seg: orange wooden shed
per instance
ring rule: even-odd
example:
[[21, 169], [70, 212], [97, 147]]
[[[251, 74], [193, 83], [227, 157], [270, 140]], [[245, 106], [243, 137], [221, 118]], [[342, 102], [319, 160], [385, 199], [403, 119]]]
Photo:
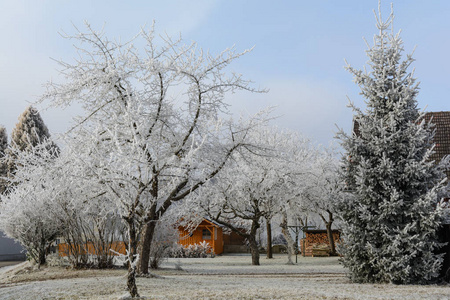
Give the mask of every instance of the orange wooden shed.
[[178, 243], [183, 246], [186, 247], [190, 245], [198, 244], [202, 242], [207, 242], [211, 247], [213, 252], [217, 255], [223, 253], [223, 231], [222, 226], [215, 222], [207, 219], [203, 219], [203, 220], [193, 231], [189, 231], [185, 228], [181, 226], [178, 228], [179, 232], [179, 239]]

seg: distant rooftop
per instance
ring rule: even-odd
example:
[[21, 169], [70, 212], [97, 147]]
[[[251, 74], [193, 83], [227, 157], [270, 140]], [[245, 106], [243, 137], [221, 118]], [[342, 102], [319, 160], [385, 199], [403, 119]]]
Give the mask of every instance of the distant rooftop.
[[[430, 112], [426, 113], [424, 117], [427, 122], [431, 120], [432, 123], [435, 124], [435, 134], [434, 139], [435, 147], [434, 151], [435, 151], [431, 157], [436, 163], [440, 162], [446, 155], [450, 155], [450, 111], [442, 111], [440, 112]], [[353, 134], [358, 135], [359, 133], [359, 126], [358, 122], [354, 121], [353, 124]], [[446, 175], [450, 176], [450, 170]]]
[[435, 162], [440, 162], [446, 155], [450, 155], [450, 111], [432, 112], [426, 113], [425, 118], [427, 122], [431, 120], [432, 123], [435, 124], [435, 134], [434, 138], [435, 148], [435, 153], [431, 157], [431, 159], [437, 161]]

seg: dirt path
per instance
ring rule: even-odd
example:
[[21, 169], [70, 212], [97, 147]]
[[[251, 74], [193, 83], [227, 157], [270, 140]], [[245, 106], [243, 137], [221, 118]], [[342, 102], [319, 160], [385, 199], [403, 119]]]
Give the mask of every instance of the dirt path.
[[0, 268], [8, 266], [10, 266], [22, 263], [24, 261], [0, 261]]

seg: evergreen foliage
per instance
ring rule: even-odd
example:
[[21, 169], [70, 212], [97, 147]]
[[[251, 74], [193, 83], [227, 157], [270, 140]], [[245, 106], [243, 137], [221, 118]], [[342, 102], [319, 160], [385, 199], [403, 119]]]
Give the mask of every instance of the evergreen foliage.
[[60, 151], [59, 147], [54, 143], [50, 141], [50, 133], [39, 113], [34, 107], [30, 106], [18, 117], [19, 121], [11, 133], [11, 144], [9, 148], [6, 152], [7, 167], [8, 177], [13, 177], [16, 169], [15, 161], [19, 152], [25, 151], [30, 152], [34, 152], [33, 148], [37, 146], [45, 143], [48, 151], [53, 153], [54, 157], [58, 155]]
[[436, 239], [436, 230], [439, 226], [440, 218], [440, 211], [436, 210], [437, 194], [442, 187], [443, 172], [429, 159], [433, 149], [432, 139], [433, 135], [432, 125], [423, 121], [423, 115], [417, 107], [418, 82], [408, 70], [414, 60], [410, 54], [402, 59], [403, 43], [398, 33], [394, 34], [392, 25], [394, 17], [392, 12], [387, 21], [382, 21], [381, 14], [376, 15], [378, 32], [374, 39], [374, 45], [367, 50], [369, 71], [357, 70], [348, 65], [347, 68], [360, 88], [367, 105], [365, 113], [351, 104], [354, 111], [354, 132], [352, 136], [346, 134], [341, 131], [338, 136], [347, 153], [342, 174], [348, 193], [339, 208], [343, 222], [342, 227], [344, 244], [341, 250], [344, 266], [349, 270], [351, 279], [356, 282], [388, 282], [402, 284], [425, 282], [438, 275], [442, 257], [433, 253], [440, 246]]
[[8, 144], [7, 133], [5, 127], [1, 126], [0, 127], [0, 158], [1, 158], [5, 155], [5, 151], [7, 148]]
[[5, 156], [6, 150], [8, 146], [7, 132], [6, 131], [5, 127], [1, 126], [0, 127], [0, 194], [3, 194], [6, 189], [6, 182], [5, 178], [7, 175], [7, 162]]
[[11, 145], [21, 151], [29, 150], [33, 147], [41, 143], [46, 139], [50, 138], [50, 134], [47, 127], [44, 122], [39, 113], [36, 109], [30, 106], [19, 116], [19, 121], [16, 126], [12, 131], [11, 136]]

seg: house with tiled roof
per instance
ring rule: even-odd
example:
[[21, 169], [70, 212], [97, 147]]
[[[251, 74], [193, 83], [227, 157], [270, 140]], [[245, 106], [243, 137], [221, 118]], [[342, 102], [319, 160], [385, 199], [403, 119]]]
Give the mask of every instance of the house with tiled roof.
[[[425, 117], [425, 121], [435, 124], [435, 134], [434, 139], [435, 147], [434, 152], [430, 158], [438, 164], [445, 156], [450, 155], [450, 111], [442, 111], [440, 112], [430, 112], [426, 113]], [[446, 172], [448, 177], [450, 178], [450, 170]]]
[[[424, 118], [426, 122], [432, 121], [430, 122], [435, 125], [435, 135], [433, 140], [435, 144], [434, 152], [431, 156], [430, 159], [438, 163], [442, 160], [445, 156], [450, 155], [450, 111], [442, 111], [440, 112], [429, 112], [425, 114]], [[359, 132], [359, 126], [358, 122], [354, 121], [353, 124], [353, 134], [358, 136]], [[450, 170], [447, 173], [447, 175], [450, 179]]]

